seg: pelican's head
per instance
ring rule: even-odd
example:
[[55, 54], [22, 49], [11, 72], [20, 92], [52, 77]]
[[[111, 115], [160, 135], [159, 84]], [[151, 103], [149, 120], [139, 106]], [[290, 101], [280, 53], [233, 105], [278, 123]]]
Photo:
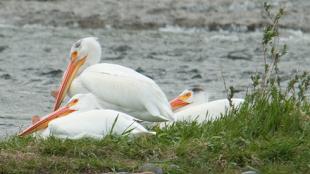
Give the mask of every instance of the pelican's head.
[[170, 101], [170, 104], [173, 111], [186, 107], [184, 106], [190, 106], [200, 104], [207, 102], [208, 102], [208, 96], [204, 89], [200, 86], [198, 85], [194, 85], [194, 86], [190, 88], [185, 90], [179, 95], [174, 99]]
[[91, 94], [77, 94], [72, 97], [66, 105], [49, 114], [48, 115], [43, 117], [38, 121], [20, 133], [19, 136], [25, 136], [34, 132], [38, 131], [47, 127], [49, 122], [57, 118], [67, 116], [72, 113], [75, 112], [83, 112], [95, 109], [99, 109], [101, 108], [99, 104], [98, 104], [95, 96]]
[[89, 93], [87, 94], [77, 94], [72, 97], [66, 105], [67, 106], [68, 106], [70, 110], [78, 111], [82, 112], [91, 110], [96, 109], [101, 109], [101, 107], [98, 103], [96, 98], [93, 94]]
[[79, 69], [78, 73], [82, 71], [87, 67], [94, 64], [98, 63], [100, 61], [101, 53], [101, 47], [99, 43], [95, 37], [88, 37], [86, 38], [80, 39], [80, 40], [76, 42], [72, 45], [70, 53], [71, 61], [82, 61], [84, 62], [82, 66]]
[[68, 66], [63, 77], [56, 99], [54, 107], [54, 111], [58, 109], [67, 93], [75, 76], [82, 72], [83, 70], [89, 66], [97, 63], [100, 61], [101, 53], [101, 47], [99, 43], [95, 37], [87, 37], [75, 42], [71, 48], [70, 55], [70, 61]]

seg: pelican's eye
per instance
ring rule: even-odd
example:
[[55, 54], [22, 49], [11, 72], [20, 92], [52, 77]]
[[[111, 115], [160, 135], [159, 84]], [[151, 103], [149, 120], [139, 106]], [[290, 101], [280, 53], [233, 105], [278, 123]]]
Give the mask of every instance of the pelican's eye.
[[75, 99], [72, 101], [74, 105], [75, 104], [78, 102], [78, 99]]
[[190, 97], [191, 95], [191, 93], [189, 92], [185, 94], [186, 97]]
[[81, 41], [79, 41], [75, 43], [75, 48], [79, 48], [81, 45]]
[[77, 104], [79, 100], [77, 99], [73, 99], [70, 103], [69, 101], [68, 107], [71, 107]]
[[78, 52], [76, 51], [75, 51], [71, 53], [71, 59], [72, 61], [76, 60], [78, 56]]

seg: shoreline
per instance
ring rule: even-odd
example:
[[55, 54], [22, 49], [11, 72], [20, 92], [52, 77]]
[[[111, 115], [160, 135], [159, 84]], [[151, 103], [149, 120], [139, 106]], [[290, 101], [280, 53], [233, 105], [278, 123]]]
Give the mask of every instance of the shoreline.
[[[0, 4], [0, 24], [9, 24], [19, 26], [38, 24], [46, 26], [65, 27], [78, 27], [84, 29], [93, 29], [110, 27], [120, 29], [132, 29], [136, 30], [147, 29], [156, 29], [168, 26], [177, 26], [185, 28], [206, 28], [211, 31], [226, 30], [230, 30], [236, 27], [242, 28], [247, 31], [253, 31], [264, 26], [268, 21], [262, 17], [262, 2], [254, 0], [236, 0], [232, 2], [229, 0], [219, 0], [214, 2], [210, 0], [186, 1], [164, 0], [150, 1], [136, 0], [128, 2], [122, 1], [104, 0], [106, 1], [94, 0], [87, 4], [82, 0], [76, 0], [74, 5], [70, 0], [13, 0], [9, 1], [2, 1]], [[291, 0], [273, 1], [273, 5], [285, 8], [287, 13], [285, 17], [281, 22], [280, 27], [308, 32], [310, 31], [310, 15], [307, 15], [307, 10], [310, 6], [310, 2], [305, 0], [302, 3]]]

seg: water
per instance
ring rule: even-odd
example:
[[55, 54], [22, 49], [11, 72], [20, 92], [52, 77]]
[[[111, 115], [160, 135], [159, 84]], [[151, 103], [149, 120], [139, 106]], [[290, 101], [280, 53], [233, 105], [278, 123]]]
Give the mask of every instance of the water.
[[[222, 73], [228, 86], [232, 85], [238, 90], [237, 97], [243, 97], [250, 85], [250, 75], [262, 70], [262, 49], [260, 43], [262, 35], [261, 31], [251, 32], [237, 32], [217, 31], [211, 32], [201, 29], [186, 29], [175, 27], [167, 27], [154, 30], [117, 30], [112, 28], [98, 29], [86, 29], [59, 27], [29, 26], [19, 27], [2, 25], [0, 29], [0, 123], [0, 137], [14, 134], [29, 124], [32, 115], [36, 114], [41, 116], [51, 111], [54, 99], [50, 96], [50, 91], [57, 88], [68, 61], [71, 44], [82, 37], [91, 36], [98, 37], [103, 49], [102, 62], [114, 63], [130, 67], [154, 79], [167, 95], [170, 100], [184, 89], [192, 84], [201, 84], [208, 90], [211, 99], [224, 98], [225, 93]], [[285, 82], [294, 73], [307, 70], [310, 63], [309, 55], [310, 35], [295, 30], [284, 30], [281, 41], [288, 44], [289, 52], [283, 59], [280, 64], [281, 73]]]

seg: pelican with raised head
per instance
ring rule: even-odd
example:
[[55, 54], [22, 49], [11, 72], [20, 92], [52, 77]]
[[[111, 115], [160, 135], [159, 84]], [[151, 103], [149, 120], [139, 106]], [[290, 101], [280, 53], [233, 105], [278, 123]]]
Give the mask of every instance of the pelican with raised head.
[[115, 134], [119, 135], [126, 134], [134, 135], [149, 134], [155, 134], [146, 129], [140, 124], [139, 124], [135, 118], [127, 114], [113, 110], [106, 109], [102, 109], [97, 100], [95, 96], [91, 94], [78, 94], [73, 96], [65, 106], [56, 110], [56, 111], [40, 119], [34, 119], [38, 120], [30, 126], [19, 134], [19, 136], [25, 136], [35, 132], [39, 131], [38, 135], [42, 137], [47, 137], [52, 136], [60, 138], [79, 139], [77, 138], [89, 137], [99, 139], [109, 134]]
[[57, 110], [61, 104], [67, 93], [71, 96], [81, 93], [92, 93], [98, 100], [100, 105], [106, 108], [121, 110], [128, 112], [135, 111], [143, 113], [135, 116], [139, 119], [147, 121], [161, 121], [174, 120], [173, 114], [168, 101], [165, 95], [158, 85], [151, 79], [139, 73], [134, 70], [120, 65], [104, 63], [99, 63], [101, 55], [101, 46], [95, 37], [88, 37], [80, 40], [73, 44], [70, 54], [71, 59], [66, 71], [65, 72], [59, 89], [55, 92], [56, 98], [54, 106], [54, 110]]
[[[220, 99], [208, 102], [208, 96], [206, 92], [202, 87], [196, 85], [192, 88], [184, 90], [181, 94], [174, 99], [170, 101], [171, 108], [174, 110], [175, 121], [196, 121], [200, 123], [207, 121], [212, 121], [217, 119], [221, 117], [225, 112], [230, 110], [231, 106], [228, 99]], [[232, 105], [237, 108], [244, 102], [244, 99], [238, 98], [232, 98]]]

